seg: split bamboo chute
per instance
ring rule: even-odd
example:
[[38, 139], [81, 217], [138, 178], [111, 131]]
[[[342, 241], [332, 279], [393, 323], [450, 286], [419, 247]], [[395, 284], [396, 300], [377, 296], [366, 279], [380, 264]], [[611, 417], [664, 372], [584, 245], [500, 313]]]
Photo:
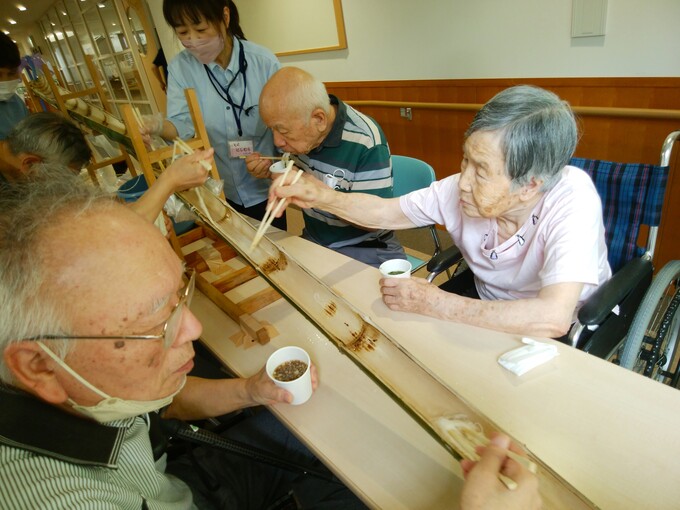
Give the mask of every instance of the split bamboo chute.
[[[255, 227], [223, 201], [201, 186], [178, 194], [185, 204], [211, 227], [215, 233], [231, 246], [274, 288], [302, 314], [301, 319], [312, 322], [346, 355], [351, 359], [443, 446], [457, 458], [471, 458], [470, 449], [486, 440], [479, 437], [501, 428], [493, 423], [423, 366], [359, 310], [355, 308], [298, 263], [283, 249], [264, 237], [251, 249], [256, 233]], [[529, 451], [529, 459], [537, 468], [541, 492], [546, 508], [571, 510], [596, 508], [590, 501]], [[462, 439], [452, 434], [451, 420], [461, 420], [478, 425], [478, 435], [465, 434]], [[210, 218], [223, 217], [223, 221], [213, 222]], [[225, 208], [231, 209], [228, 214], [224, 214]]]

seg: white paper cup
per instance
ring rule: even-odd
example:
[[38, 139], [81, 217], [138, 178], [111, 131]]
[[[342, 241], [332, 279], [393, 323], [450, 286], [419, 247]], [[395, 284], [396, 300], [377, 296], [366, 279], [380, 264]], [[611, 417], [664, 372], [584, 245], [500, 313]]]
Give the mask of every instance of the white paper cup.
[[382, 275], [387, 278], [409, 278], [411, 274], [412, 266], [408, 260], [402, 259], [392, 259], [382, 263], [379, 268]]
[[[311, 397], [312, 393], [311, 371], [310, 367], [311, 363], [309, 355], [304, 349], [294, 346], [288, 346], [279, 349], [272, 354], [267, 361], [266, 366], [266, 372], [276, 385], [290, 392], [293, 396], [292, 405], [297, 405], [305, 403]], [[274, 376], [274, 371], [282, 364], [292, 360], [298, 360], [307, 364], [307, 368], [303, 375], [292, 381], [283, 381], [277, 380]]]
[[286, 167], [286, 163], [282, 160], [276, 162], [269, 167], [269, 171], [273, 174], [280, 174], [284, 172], [285, 172]]

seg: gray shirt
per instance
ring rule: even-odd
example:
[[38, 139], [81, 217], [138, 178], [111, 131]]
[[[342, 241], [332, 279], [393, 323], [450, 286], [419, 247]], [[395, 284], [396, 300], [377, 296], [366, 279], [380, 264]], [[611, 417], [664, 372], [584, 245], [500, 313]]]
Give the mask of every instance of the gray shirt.
[[[164, 457], [155, 462], [145, 418], [137, 417], [101, 425], [71, 415], [23, 394], [8, 393], [3, 389], [1, 399], [4, 417], [0, 418], [0, 509], [37, 509], [41, 508], [96, 509], [139, 509], [143, 508], [174, 510], [194, 509], [190, 488], [176, 477], [164, 473]], [[100, 443], [106, 444], [97, 452]]]

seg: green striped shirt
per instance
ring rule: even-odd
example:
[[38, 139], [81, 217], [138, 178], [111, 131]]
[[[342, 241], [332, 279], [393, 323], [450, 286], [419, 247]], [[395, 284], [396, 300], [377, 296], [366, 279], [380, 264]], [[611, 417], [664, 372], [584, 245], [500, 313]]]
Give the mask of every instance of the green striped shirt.
[[[337, 113], [332, 129], [321, 145], [306, 155], [295, 155], [296, 165], [322, 181], [326, 175], [334, 175], [340, 178], [337, 189], [343, 192], [364, 192], [387, 198], [392, 198], [393, 177], [389, 147], [381, 128], [373, 119], [357, 111], [330, 94], [331, 103], [337, 106]], [[354, 245], [380, 237], [385, 231], [367, 231], [356, 227], [327, 212], [315, 209], [304, 209], [305, 231], [317, 243], [330, 248], [337, 248]]]

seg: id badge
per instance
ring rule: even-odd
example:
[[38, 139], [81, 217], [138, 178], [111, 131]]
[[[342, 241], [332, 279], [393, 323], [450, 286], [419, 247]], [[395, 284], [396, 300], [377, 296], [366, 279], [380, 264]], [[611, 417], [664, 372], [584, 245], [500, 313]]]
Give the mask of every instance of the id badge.
[[228, 141], [229, 149], [229, 153], [231, 158], [238, 158], [247, 156], [253, 153], [253, 140], [239, 140], [237, 141]]

